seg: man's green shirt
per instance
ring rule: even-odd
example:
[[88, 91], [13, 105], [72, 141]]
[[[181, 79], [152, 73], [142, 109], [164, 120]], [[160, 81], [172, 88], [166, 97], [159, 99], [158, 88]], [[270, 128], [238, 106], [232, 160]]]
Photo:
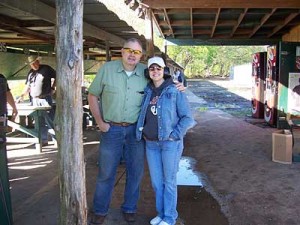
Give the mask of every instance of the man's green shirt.
[[101, 67], [96, 76], [94, 80], [89, 88], [89, 93], [96, 96], [100, 96], [100, 105], [103, 119], [107, 122], [121, 122], [134, 123], [137, 121], [140, 111], [141, 104], [144, 93], [144, 89], [149, 81], [144, 77], [144, 70], [146, 67], [144, 64], [138, 63], [135, 69], [132, 74], [128, 77], [123, 67], [121, 60], [114, 60], [106, 63]]

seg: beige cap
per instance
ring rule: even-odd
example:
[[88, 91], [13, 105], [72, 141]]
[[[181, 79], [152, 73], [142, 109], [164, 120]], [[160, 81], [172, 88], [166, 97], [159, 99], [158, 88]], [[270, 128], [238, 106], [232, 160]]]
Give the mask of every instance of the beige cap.
[[148, 61], [148, 69], [152, 64], [156, 64], [160, 66], [160, 67], [164, 67], [166, 66], [163, 59], [160, 57], [155, 56], [155, 57], [150, 58]]
[[31, 64], [38, 60], [41, 60], [41, 57], [36, 55], [32, 55], [28, 57], [28, 63]]

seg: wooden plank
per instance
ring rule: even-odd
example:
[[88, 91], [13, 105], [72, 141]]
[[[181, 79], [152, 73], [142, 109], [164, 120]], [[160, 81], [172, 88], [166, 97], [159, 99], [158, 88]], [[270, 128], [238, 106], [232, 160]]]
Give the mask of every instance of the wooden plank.
[[[21, 116], [27, 116], [32, 114], [37, 111], [46, 111], [51, 109], [51, 107], [49, 106], [32, 106], [27, 103], [21, 103], [17, 104], [16, 105], [16, 106], [18, 110], [18, 115]], [[12, 115], [12, 109], [8, 104], [7, 112], [8, 110], [8, 115]]]
[[8, 144], [9, 143], [39, 143], [39, 139], [37, 138], [28, 138], [12, 137], [7, 137], [6, 139]]
[[7, 125], [22, 132], [31, 136], [34, 137], [38, 138], [38, 133], [36, 131], [29, 129], [26, 128], [20, 125], [9, 120], [7, 121]]

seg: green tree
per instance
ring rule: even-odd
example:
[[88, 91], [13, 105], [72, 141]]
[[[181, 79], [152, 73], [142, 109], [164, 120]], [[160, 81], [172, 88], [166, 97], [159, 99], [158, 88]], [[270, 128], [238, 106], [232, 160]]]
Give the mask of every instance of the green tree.
[[168, 55], [185, 69], [186, 76], [191, 78], [194, 77], [222, 76], [229, 76], [230, 70], [233, 66], [247, 63], [251, 63], [253, 53], [261, 51], [266, 51], [266, 48], [262, 46], [179, 46], [173, 45], [175, 46], [168, 46]]

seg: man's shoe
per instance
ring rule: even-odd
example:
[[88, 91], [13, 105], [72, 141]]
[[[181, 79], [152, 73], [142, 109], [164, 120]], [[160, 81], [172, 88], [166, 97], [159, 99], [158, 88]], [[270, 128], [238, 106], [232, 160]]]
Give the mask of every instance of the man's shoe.
[[42, 144], [42, 146], [48, 146], [48, 141], [43, 141]]
[[158, 216], [157, 216], [151, 220], [150, 223], [152, 225], [158, 225], [162, 220], [162, 218]]
[[135, 222], [136, 218], [135, 220], [135, 213], [127, 213], [123, 212], [123, 214], [125, 221], [130, 222]]
[[100, 225], [104, 223], [105, 217], [106, 216], [97, 215], [93, 215], [93, 216], [89, 224], [90, 225]]

